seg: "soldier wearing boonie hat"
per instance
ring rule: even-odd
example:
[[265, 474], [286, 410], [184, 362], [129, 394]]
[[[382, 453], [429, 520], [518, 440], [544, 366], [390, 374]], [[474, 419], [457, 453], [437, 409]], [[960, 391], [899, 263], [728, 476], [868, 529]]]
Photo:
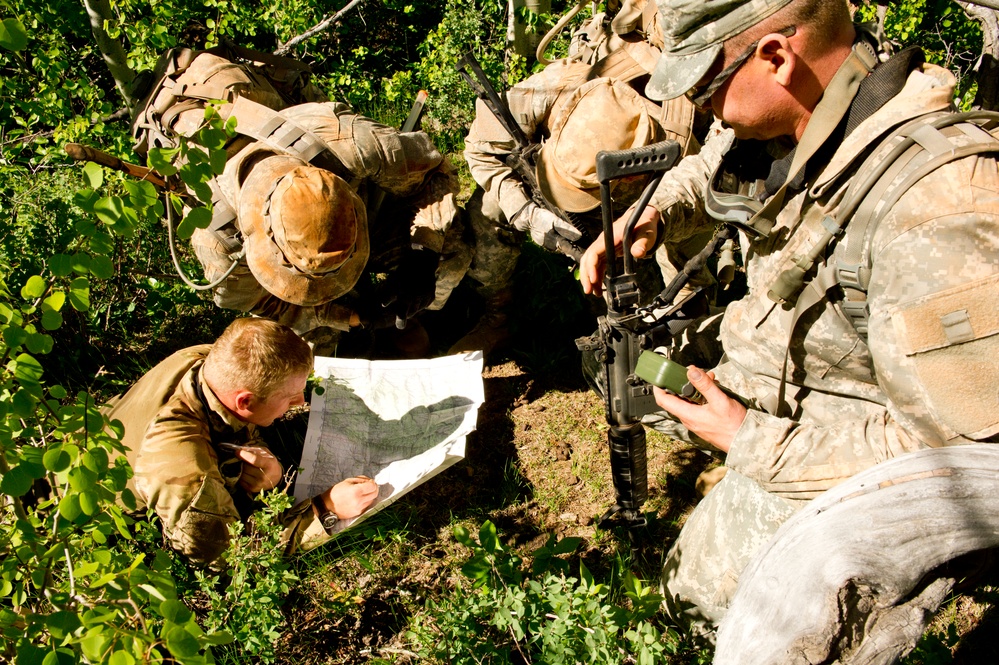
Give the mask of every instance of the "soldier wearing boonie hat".
[[[854, 26], [846, 0], [711, 1], [659, 0], [666, 47], [646, 90], [649, 97], [670, 98], [696, 91], [740, 138], [727, 152], [715, 177], [705, 172], [689, 224], [724, 222], [739, 228], [748, 293], [727, 306], [714, 328], [722, 361], [707, 371], [692, 367], [687, 377], [708, 402], [697, 406], [656, 390], [660, 410], [644, 422], [674, 437], [721, 452], [728, 472], [692, 512], [666, 557], [662, 580], [667, 611], [681, 626], [712, 640], [719, 625], [716, 662], [740, 663], [740, 644], [726, 641], [725, 618], [744, 570], [785, 521], [809, 500], [882, 461], [929, 448], [999, 441], [999, 413], [994, 378], [999, 371], [999, 335], [981, 320], [993, 319], [999, 292], [999, 243], [994, 230], [999, 222], [997, 121], [957, 115], [952, 105], [956, 81], [950, 71], [927, 63], [918, 47], [889, 56], [861, 26]], [[829, 636], [845, 634], [842, 624], [814, 626], [814, 633], [779, 636], [817, 647], [813, 658], [832, 663], [841, 648], [859, 652], [858, 642], [841, 643]], [[599, 290], [604, 249], [594, 244], [579, 263], [584, 290]], [[635, 230], [661, 242], [659, 228], [671, 229], [670, 210], [657, 208], [654, 201]], [[861, 625], [877, 602], [861, 591], [861, 600], [832, 613]], [[855, 588], [833, 590], [813, 603], [835, 607]], [[750, 409], [725, 394], [720, 385], [740, 396]], [[947, 334], [956, 323], [965, 332]]]
[[[574, 242], [592, 241], [601, 231], [599, 184], [595, 172], [595, 155], [601, 150], [619, 150], [647, 145], [670, 138], [695, 151], [699, 145], [690, 135], [694, 117], [692, 105], [686, 100], [663, 107], [650, 101], [638, 92], [659, 51], [643, 43], [644, 51], [623, 49], [597, 65], [560, 59], [504, 93], [512, 114], [529, 138], [543, 143], [536, 160], [536, 176], [541, 193], [553, 205], [572, 214], [578, 229], [533, 202], [525, 185], [503, 160], [515, 148], [511, 137], [481, 102], [465, 143], [465, 156], [473, 178], [479, 186], [466, 206], [476, 243], [476, 254], [468, 274], [478, 283], [476, 289], [485, 302], [488, 313], [472, 331], [452, 347], [452, 351], [479, 349], [489, 352], [503, 333], [512, 296], [510, 285], [524, 235], [551, 252], [560, 236]], [[615, 207], [622, 211], [639, 197], [645, 178], [613, 182]], [[661, 281], [652, 267], [641, 267], [647, 294], [658, 292]], [[596, 75], [602, 71], [621, 75]]]
[[[196, 230], [191, 243], [209, 281], [223, 280], [212, 290], [217, 305], [270, 318], [287, 325], [330, 354], [343, 332], [362, 327], [387, 338], [385, 352], [414, 357], [427, 353], [426, 335], [416, 318], [421, 310], [441, 308], [471, 262], [471, 248], [463, 241], [463, 226], [455, 199], [458, 184], [452, 168], [422, 132], [403, 133], [355, 114], [342, 103], [306, 103], [282, 110], [281, 117], [307, 132], [318, 145], [326, 147], [317, 163], [310, 163], [295, 154], [283, 153], [261, 140], [241, 150], [227, 162], [224, 173], [216, 179], [220, 196], [232, 209], [233, 223]], [[376, 185], [389, 195], [375, 220], [371, 215]]]

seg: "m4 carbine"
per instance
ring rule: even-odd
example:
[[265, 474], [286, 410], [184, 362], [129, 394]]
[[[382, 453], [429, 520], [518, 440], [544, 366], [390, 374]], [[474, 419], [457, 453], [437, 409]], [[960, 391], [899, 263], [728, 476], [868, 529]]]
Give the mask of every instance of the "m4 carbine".
[[[517, 174], [529, 193], [534, 203], [576, 227], [585, 237], [586, 233], [560, 208], [547, 200], [540, 189], [536, 174], [536, 156], [542, 147], [540, 143], [530, 141], [521, 127], [514, 118], [508, 106], [489, 81], [474, 55], [469, 52], [460, 58], [456, 64], [456, 69], [515, 142], [516, 146], [505, 158], [506, 165]], [[564, 237], [557, 237], [556, 242], [557, 250], [578, 262], [583, 252], [583, 248]]]
[[[719, 233], [684, 269], [666, 288], [646, 305], [642, 305], [634, 258], [631, 253], [632, 237], [636, 225], [666, 171], [673, 167], [680, 155], [680, 145], [672, 140], [653, 145], [624, 151], [603, 151], [597, 154], [596, 171], [601, 189], [601, 205], [606, 255], [606, 267], [603, 290], [608, 312], [598, 319], [598, 330], [594, 335], [577, 339], [576, 344], [581, 351], [591, 353], [602, 366], [604, 395], [612, 476], [617, 501], [598, 521], [602, 526], [613, 519], [632, 529], [647, 524], [640, 508], [648, 496], [646, 440], [642, 416], [658, 410], [651, 385], [637, 375], [636, 370], [640, 355], [654, 346], [653, 338], [661, 331], [671, 336], [682, 330], [690, 320], [682, 310], [686, 301], [677, 304], [673, 302], [691, 275], [695, 274], [720, 244], [729, 237], [728, 232]], [[609, 184], [614, 179], [651, 172], [655, 174], [646, 187], [626, 225], [623, 236], [623, 260], [616, 259], [614, 244], [614, 213]]]

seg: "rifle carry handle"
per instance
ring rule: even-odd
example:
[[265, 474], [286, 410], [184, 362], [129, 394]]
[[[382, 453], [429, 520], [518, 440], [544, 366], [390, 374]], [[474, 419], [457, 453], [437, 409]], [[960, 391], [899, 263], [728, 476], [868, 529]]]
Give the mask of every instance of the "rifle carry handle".
[[598, 181], [602, 183], [626, 176], [668, 170], [673, 167], [680, 157], [680, 145], [675, 141], [668, 140], [647, 146], [625, 150], [611, 151], [600, 151], [596, 157], [596, 172]]

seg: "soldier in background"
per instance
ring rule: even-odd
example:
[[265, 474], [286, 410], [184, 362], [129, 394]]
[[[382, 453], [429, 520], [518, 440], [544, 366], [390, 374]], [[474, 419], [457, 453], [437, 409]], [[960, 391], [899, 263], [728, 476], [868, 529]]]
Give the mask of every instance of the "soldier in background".
[[[512, 300], [511, 279], [525, 235], [552, 252], [559, 237], [586, 246], [601, 230], [599, 185], [595, 172], [595, 155], [601, 150], [619, 150], [644, 146], [667, 139], [679, 141], [686, 155], [697, 153], [700, 145], [691, 133], [696, 119], [693, 106], [684, 98], [660, 106], [640, 94], [658, 57], [654, 26], [643, 20], [644, 2], [626, 2], [614, 19], [601, 15], [592, 19], [572, 41], [572, 57], [556, 61], [503, 94], [512, 114], [528, 138], [544, 145], [537, 157], [537, 179], [545, 200], [573, 216], [574, 226], [534, 203], [525, 183], [503, 160], [517, 145], [481, 100], [477, 103], [476, 116], [465, 142], [465, 159], [478, 186], [465, 208], [475, 241], [475, 258], [468, 273], [485, 305], [485, 314], [475, 327], [452, 347], [452, 351], [481, 349], [487, 354], [508, 340], [506, 324]], [[616, 210], [624, 210], [638, 198], [647, 178], [615, 181], [613, 192]], [[643, 293], [657, 294], [663, 281], [642, 267]]]
[[[253, 498], [259, 491], [275, 488], [285, 474], [280, 463], [263, 442], [256, 428], [269, 426], [290, 408], [304, 403], [303, 391], [314, 364], [311, 348], [287, 326], [259, 318], [236, 318], [214, 344], [195, 346], [178, 351], [151, 369], [124, 395], [109, 402], [109, 418], [124, 424], [123, 442], [134, 474], [127, 485], [136, 498], [136, 514], [144, 515], [149, 508], [159, 517], [165, 543], [194, 565], [223, 568], [220, 558], [230, 542], [229, 524], [247, 519], [255, 507]], [[284, 517], [288, 550], [309, 549], [325, 541], [330, 520], [355, 518], [377, 498], [378, 486], [368, 478], [346, 479], [317, 497], [291, 508]]]
[[463, 226], [455, 200], [459, 185], [451, 167], [424, 132], [401, 132], [353, 112], [346, 104], [325, 101], [300, 62], [244, 50], [192, 52], [185, 49], [165, 55], [157, 80], [132, 124], [140, 155], [151, 147], [174, 147], [178, 136], [192, 136], [204, 123], [204, 107], [211, 99], [225, 100], [218, 113], [225, 119], [235, 116], [237, 137], [226, 146], [228, 159], [224, 172], [212, 180], [213, 218], [209, 228], [196, 230], [191, 242], [219, 306], [283, 322], [331, 355], [342, 333], [364, 329], [389, 336], [397, 354], [406, 357], [424, 356], [430, 348], [418, 315], [426, 309], [440, 309], [469, 266], [471, 250], [462, 238]]

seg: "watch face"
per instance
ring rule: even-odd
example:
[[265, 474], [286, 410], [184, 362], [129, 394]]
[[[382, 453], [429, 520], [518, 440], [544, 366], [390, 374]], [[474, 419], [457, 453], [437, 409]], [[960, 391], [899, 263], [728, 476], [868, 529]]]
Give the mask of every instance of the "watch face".
[[327, 512], [322, 515], [321, 519], [321, 523], [324, 529], [328, 531], [334, 528], [338, 520], [336, 513], [332, 512]]

